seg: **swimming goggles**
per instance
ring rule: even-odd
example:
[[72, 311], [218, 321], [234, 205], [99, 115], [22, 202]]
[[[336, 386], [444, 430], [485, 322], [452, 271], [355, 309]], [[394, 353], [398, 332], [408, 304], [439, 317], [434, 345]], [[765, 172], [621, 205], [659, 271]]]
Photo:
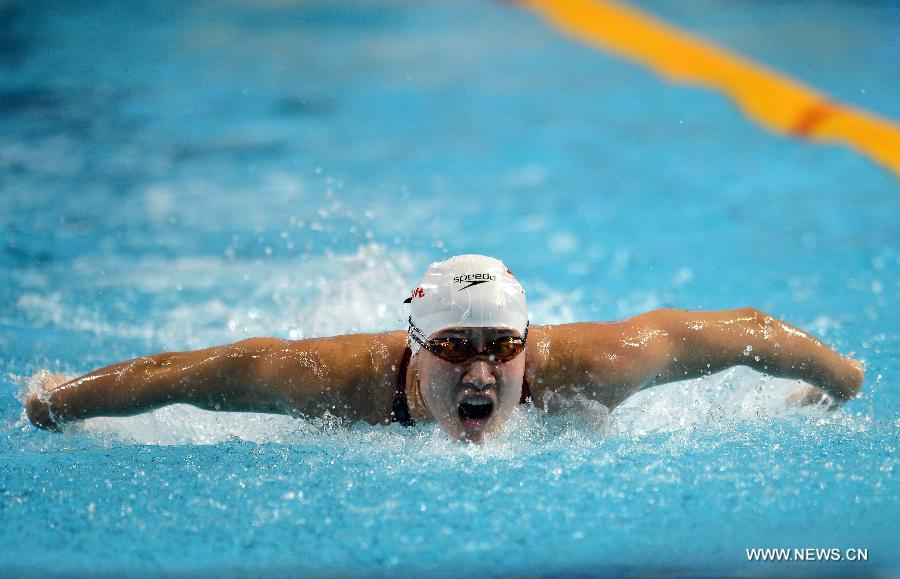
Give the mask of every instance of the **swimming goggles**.
[[444, 337], [425, 340], [422, 336], [422, 332], [413, 324], [410, 316], [409, 322], [410, 328], [409, 336], [422, 347], [440, 358], [452, 363], [458, 364], [470, 361], [478, 356], [486, 356], [492, 361], [503, 363], [510, 361], [517, 356], [524, 350], [528, 332], [527, 324], [522, 338], [511, 336], [504, 336], [490, 342], [481, 350], [477, 350], [475, 344], [466, 338], [450, 337]]

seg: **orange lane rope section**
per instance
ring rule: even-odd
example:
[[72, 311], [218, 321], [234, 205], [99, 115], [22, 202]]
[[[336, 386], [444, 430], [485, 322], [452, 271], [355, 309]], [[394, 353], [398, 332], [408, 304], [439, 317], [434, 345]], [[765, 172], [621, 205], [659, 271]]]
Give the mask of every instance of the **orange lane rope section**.
[[520, 0], [520, 4], [530, 8], [567, 33], [587, 43], [596, 45], [647, 66], [659, 74], [675, 81], [699, 85], [724, 92], [754, 121], [776, 132], [820, 142], [840, 142], [855, 148], [900, 176], [900, 125], [834, 100], [796, 81], [704, 40], [673, 27], [643, 12], [611, 0]]

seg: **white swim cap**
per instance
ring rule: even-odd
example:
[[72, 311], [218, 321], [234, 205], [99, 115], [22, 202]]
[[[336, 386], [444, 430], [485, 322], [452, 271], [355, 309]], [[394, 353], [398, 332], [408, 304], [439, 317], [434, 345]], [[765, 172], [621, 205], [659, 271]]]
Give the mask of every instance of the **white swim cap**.
[[432, 263], [406, 303], [410, 303], [409, 329], [411, 354], [417, 353], [420, 345], [414, 336], [424, 341], [440, 330], [459, 327], [486, 327], [515, 329], [524, 334], [528, 324], [528, 317], [524, 289], [505, 265], [497, 259], [480, 255], [459, 255], [441, 262]]

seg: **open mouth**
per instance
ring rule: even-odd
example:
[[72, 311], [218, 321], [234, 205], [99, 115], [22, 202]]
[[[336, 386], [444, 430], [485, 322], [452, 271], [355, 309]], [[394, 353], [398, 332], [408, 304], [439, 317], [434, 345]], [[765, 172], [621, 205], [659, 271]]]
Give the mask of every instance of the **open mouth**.
[[459, 404], [458, 407], [458, 415], [461, 422], [466, 429], [477, 429], [482, 427], [489, 421], [494, 409], [494, 402], [490, 397], [480, 394], [466, 396]]

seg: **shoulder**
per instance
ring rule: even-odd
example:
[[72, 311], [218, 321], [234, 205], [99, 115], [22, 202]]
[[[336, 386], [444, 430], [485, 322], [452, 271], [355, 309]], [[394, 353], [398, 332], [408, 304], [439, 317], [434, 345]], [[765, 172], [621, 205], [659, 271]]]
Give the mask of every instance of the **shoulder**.
[[582, 322], [578, 323], [530, 326], [526, 350], [526, 376], [532, 389], [532, 395], [540, 397], [540, 393], [544, 388], [581, 381], [587, 376], [593, 374], [598, 365], [608, 354], [616, 332], [613, 324], [597, 322]]
[[530, 380], [548, 380], [552, 382], [565, 382], [587, 378], [596, 380], [603, 376], [604, 381], [632, 380], [631, 376], [643, 367], [648, 359], [657, 359], [659, 355], [670, 348], [673, 341], [672, 328], [672, 319], [678, 315], [676, 310], [656, 310], [630, 318], [609, 322], [586, 322], [535, 327], [529, 330], [527, 363]]
[[388, 420], [396, 381], [406, 346], [406, 332], [355, 334], [288, 341], [282, 341], [267, 357], [278, 382], [290, 404], [301, 413], [315, 415], [324, 408], [345, 418], [378, 423]]
[[618, 337], [622, 334], [621, 322], [578, 322], [580, 323], [559, 324], [530, 327], [527, 348], [527, 365], [543, 374], [554, 373], [572, 366], [582, 366], [587, 362], [600, 360], [606, 351], [618, 341]]
[[669, 310], [657, 310], [626, 319], [607, 322], [584, 322], [538, 326], [532, 326], [529, 330], [529, 347], [534, 343], [536, 352], [545, 354], [552, 351], [555, 355], [572, 354], [583, 354], [587, 351], [598, 351], [605, 347], [622, 346], [626, 341], [638, 338], [646, 338], [666, 332], [670, 317]]
[[316, 360], [327, 364], [331, 369], [347, 373], [359, 372], [366, 374], [373, 372], [381, 373], [390, 372], [392, 367], [398, 366], [406, 347], [406, 332], [397, 331], [382, 333], [364, 333], [286, 341], [282, 340], [271, 341], [271, 351], [276, 355], [280, 353], [294, 359], [299, 355], [304, 360]]
[[554, 325], [536, 326], [529, 330], [529, 342], [532, 331], [536, 334], [535, 341], [544, 344], [544, 349], [552, 348], [565, 351], [580, 352], [585, 349], [594, 350], [610, 347], [627, 347], [635, 345], [647, 346], [659, 341], [664, 341], [679, 333], [694, 314], [688, 311], [668, 308], [651, 311], [621, 320], [604, 322], [584, 322]]

